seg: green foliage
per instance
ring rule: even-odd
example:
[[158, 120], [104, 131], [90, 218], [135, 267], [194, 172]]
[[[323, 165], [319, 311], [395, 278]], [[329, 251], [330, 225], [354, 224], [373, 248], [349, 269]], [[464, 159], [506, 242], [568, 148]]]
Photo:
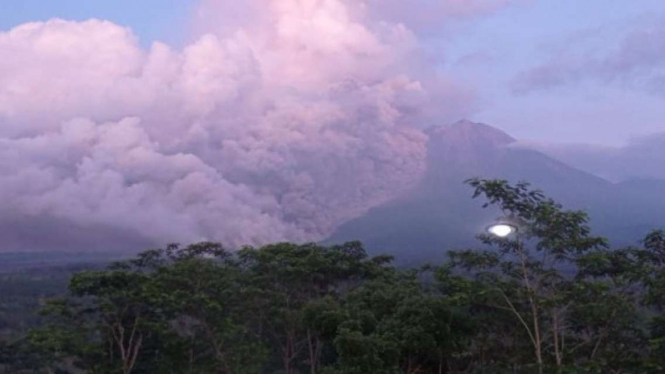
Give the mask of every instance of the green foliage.
[[369, 258], [359, 242], [335, 246], [283, 243], [229, 252], [217, 243], [200, 243], [184, 247], [172, 245], [142, 253], [132, 260], [115, 263], [105, 269], [81, 271], [71, 278], [68, 295], [48, 300], [42, 308], [42, 323], [20, 338], [0, 340], [0, 371], [18, 373], [258, 373], [308, 374], [522, 373], [657, 373], [665, 371], [665, 232], [656, 230], [647, 236], [640, 247], [609, 249], [606, 240], [592, 235], [585, 212], [568, 210], [525, 183], [512, 185], [505, 181], [473, 179], [467, 182], [486, 207], [496, 207], [519, 230], [505, 239], [483, 234], [478, 237], [487, 248], [448, 252], [448, 262], [415, 270], [393, 268], [387, 256]]

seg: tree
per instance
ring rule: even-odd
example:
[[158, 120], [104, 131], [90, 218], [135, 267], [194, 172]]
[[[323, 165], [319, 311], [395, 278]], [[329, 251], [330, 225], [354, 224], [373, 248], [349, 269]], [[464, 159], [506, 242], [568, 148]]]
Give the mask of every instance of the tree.
[[237, 373], [242, 366], [248, 372], [256, 372], [262, 365], [260, 344], [246, 336], [237, 284], [238, 269], [220, 245], [213, 243], [200, 243], [183, 248], [173, 245], [160, 249], [143, 252], [135, 259], [113, 264], [105, 271], [85, 271], [75, 275], [71, 281], [69, 298], [54, 301], [43, 311], [49, 318], [48, 326], [31, 332], [30, 340], [34, 350], [49, 353], [57, 366], [72, 366], [96, 372], [204, 372], [209, 371]]
[[[597, 341], [589, 360], [607, 362], [616, 366], [635, 366], [642, 363], [656, 372], [665, 370], [665, 362], [662, 358], [665, 351], [665, 321], [663, 315], [665, 305], [665, 233], [659, 229], [648, 234], [642, 242], [643, 246], [599, 251], [586, 255], [579, 260], [580, 274], [587, 289], [601, 289], [597, 297], [596, 308], [592, 309], [594, 314], [586, 325], [597, 325]], [[600, 342], [605, 341], [605, 353]]]
[[69, 296], [47, 302], [44, 325], [31, 331], [24, 339], [0, 346], [1, 369], [16, 372], [70, 373], [83, 371], [94, 373], [300, 373], [319, 374], [515, 373], [550, 372], [565, 373], [660, 373], [665, 369], [665, 232], [652, 231], [639, 247], [610, 249], [603, 238], [592, 236], [585, 212], [568, 210], [525, 183], [512, 185], [503, 180], [468, 180], [476, 197], [485, 197], [485, 207], [497, 207], [503, 218], [518, 227], [517, 234], [504, 238], [480, 234], [479, 238], [489, 249], [452, 251], [446, 264], [415, 269], [392, 268], [390, 256], [369, 257], [362, 246], [355, 242], [334, 246], [282, 243], [230, 252], [217, 243], [200, 243], [184, 247], [176, 245], [144, 252], [131, 260], [116, 263], [101, 271], [82, 271], [71, 279]]
[[440, 373], [449, 372], [453, 365], [453, 357], [461, 351], [466, 327], [462, 318], [454, 313], [448, 299], [442, 297], [433, 289], [421, 281], [418, 272], [403, 272], [393, 270], [367, 282], [344, 298], [342, 312], [343, 317], [334, 340], [334, 346], [339, 356], [335, 370], [342, 373]]
[[591, 236], [586, 212], [564, 210], [561, 205], [546, 197], [538, 190], [531, 189], [528, 183], [519, 183], [514, 186], [503, 180], [491, 180], [473, 179], [466, 182], [474, 189], [473, 197], [484, 196], [487, 201], [483, 207], [496, 206], [508, 220], [519, 228], [515, 236], [503, 238], [486, 234], [478, 236], [482, 242], [495, 247], [496, 251], [469, 250], [450, 253], [452, 264], [460, 269], [473, 272], [473, 278], [480, 285], [485, 304], [494, 308], [510, 312], [519, 323], [528, 337], [533, 350], [537, 370], [541, 373], [550, 355], [556, 367], [563, 367], [566, 358], [565, 339], [570, 330], [564, 322], [572, 304], [571, 293], [574, 281], [571, 275], [575, 261], [579, 256], [589, 251], [606, 247], [606, 242], [603, 238]]
[[154, 273], [147, 289], [151, 305], [162, 312], [176, 338], [171, 341], [184, 353], [180, 361], [182, 371], [193, 372], [243, 373], [255, 373], [260, 371], [266, 359], [266, 349], [258, 337], [250, 332], [252, 327], [244, 317], [248, 307], [244, 296], [242, 275], [237, 261], [217, 243], [200, 243], [184, 248], [170, 246], [163, 254], [166, 262], [159, 266]]
[[273, 343], [278, 348], [285, 374], [291, 374], [305, 361], [310, 373], [314, 374], [318, 371], [320, 356], [323, 349], [323, 332], [310, 316], [310, 323], [305, 323], [306, 312], [314, 307], [314, 303], [324, 299], [331, 301], [338, 300], [341, 294], [359, 285], [365, 277], [379, 271], [383, 263], [381, 259], [368, 260], [365, 251], [359, 243], [347, 243], [343, 245], [328, 247], [311, 244], [299, 245], [287, 243], [282, 243], [259, 248], [245, 248], [239, 252], [238, 257], [246, 279], [248, 280], [246, 297], [254, 302], [250, 319], [254, 319], [253, 325], [257, 327], [257, 333]]

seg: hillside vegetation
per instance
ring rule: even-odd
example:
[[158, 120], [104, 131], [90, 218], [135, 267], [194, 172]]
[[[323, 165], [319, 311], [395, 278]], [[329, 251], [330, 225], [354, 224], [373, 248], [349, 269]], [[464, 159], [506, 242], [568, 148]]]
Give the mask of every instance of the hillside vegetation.
[[176, 245], [144, 252], [132, 260], [114, 263], [106, 269], [81, 271], [72, 277], [67, 296], [46, 300], [41, 323], [23, 336], [10, 339], [0, 347], [1, 370], [10, 373], [306, 373], [337, 374], [386, 373], [662, 373], [665, 369], [665, 232], [653, 231], [636, 247], [610, 249], [606, 240], [592, 235], [585, 212], [568, 210], [524, 183], [512, 185], [502, 180], [469, 180], [476, 197], [485, 199], [486, 207], [500, 210], [519, 230], [505, 239], [481, 233], [479, 239], [484, 248], [450, 252], [441, 247], [441, 265], [407, 269], [393, 267], [389, 256], [369, 257], [359, 242], [331, 246], [282, 243], [230, 252], [217, 243], [200, 243], [184, 247]]

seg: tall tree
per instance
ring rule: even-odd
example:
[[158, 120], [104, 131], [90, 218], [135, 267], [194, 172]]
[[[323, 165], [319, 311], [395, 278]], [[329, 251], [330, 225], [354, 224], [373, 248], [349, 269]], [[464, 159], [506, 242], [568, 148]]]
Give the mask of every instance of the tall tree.
[[478, 237], [485, 244], [494, 246], [496, 250], [475, 250], [450, 252], [452, 263], [462, 269], [473, 272], [474, 278], [483, 285], [487, 305], [510, 312], [522, 327], [531, 343], [536, 368], [540, 373], [550, 356], [556, 367], [563, 367], [565, 360], [565, 339], [570, 330], [564, 321], [570, 311], [573, 280], [572, 273], [576, 258], [586, 252], [607, 246], [603, 238], [592, 236], [588, 224], [588, 218], [585, 212], [564, 210], [562, 206], [551, 199], [545, 197], [541, 191], [530, 188], [529, 183], [519, 183], [514, 186], [503, 180], [491, 180], [473, 179], [467, 182], [474, 190], [473, 198], [483, 196], [486, 200], [483, 206], [498, 208], [502, 214], [501, 219], [508, 221], [518, 229], [514, 235], [502, 238], [491, 234], [483, 234]]
[[255, 304], [252, 315], [259, 333], [278, 346], [285, 374], [292, 374], [305, 361], [311, 374], [317, 373], [322, 349], [321, 331], [315, 331], [315, 324], [305, 324], [305, 312], [310, 304], [324, 298], [338, 299], [341, 293], [360, 284], [365, 277], [379, 270], [382, 265], [381, 261], [368, 260], [365, 251], [359, 243], [348, 243], [343, 245], [328, 247], [312, 244], [300, 245], [283, 243], [259, 248], [247, 248], [239, 252], [239, 260], [248, 280], [248, 297], [254, 300]]

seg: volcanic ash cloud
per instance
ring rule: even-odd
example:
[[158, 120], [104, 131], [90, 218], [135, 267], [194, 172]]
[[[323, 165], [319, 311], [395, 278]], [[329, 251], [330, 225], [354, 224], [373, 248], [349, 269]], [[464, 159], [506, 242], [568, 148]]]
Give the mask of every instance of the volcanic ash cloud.
[[[401, 193], [417, 182], [423, 172], [427, 138], [417, 127], [428, 117], [445, 110], [449, 98], [457, 107], [467, 99], [451, 82], [421, 67], [417, 37], [402, 24], [377, 21], [337, 0], [315, 1], [276, 0], [254, 2], [262, 11], [238, 24], [224, 23], [223, 2], [205, 1], [197, 13], [206, 17], [196, 24], [205, 30], [190, 44], [178, 50], [158, 42], [145, 50], [130, 30], [106, 21], [69, 22], [62, 20], [24, 24], [0, 35], [0, 221], [30, 222], [44, 217], [82, 227], [94, 226], [134, 233], [156, 243], [210, 239], [234, 246], [282, 240], [304, 241], [322, 239], [337, 225]], [[216, 27], [211, 15], [218, 14], [223, 27]], [[23, 241], [17, 236], [12, 243], [18, 250]]]

